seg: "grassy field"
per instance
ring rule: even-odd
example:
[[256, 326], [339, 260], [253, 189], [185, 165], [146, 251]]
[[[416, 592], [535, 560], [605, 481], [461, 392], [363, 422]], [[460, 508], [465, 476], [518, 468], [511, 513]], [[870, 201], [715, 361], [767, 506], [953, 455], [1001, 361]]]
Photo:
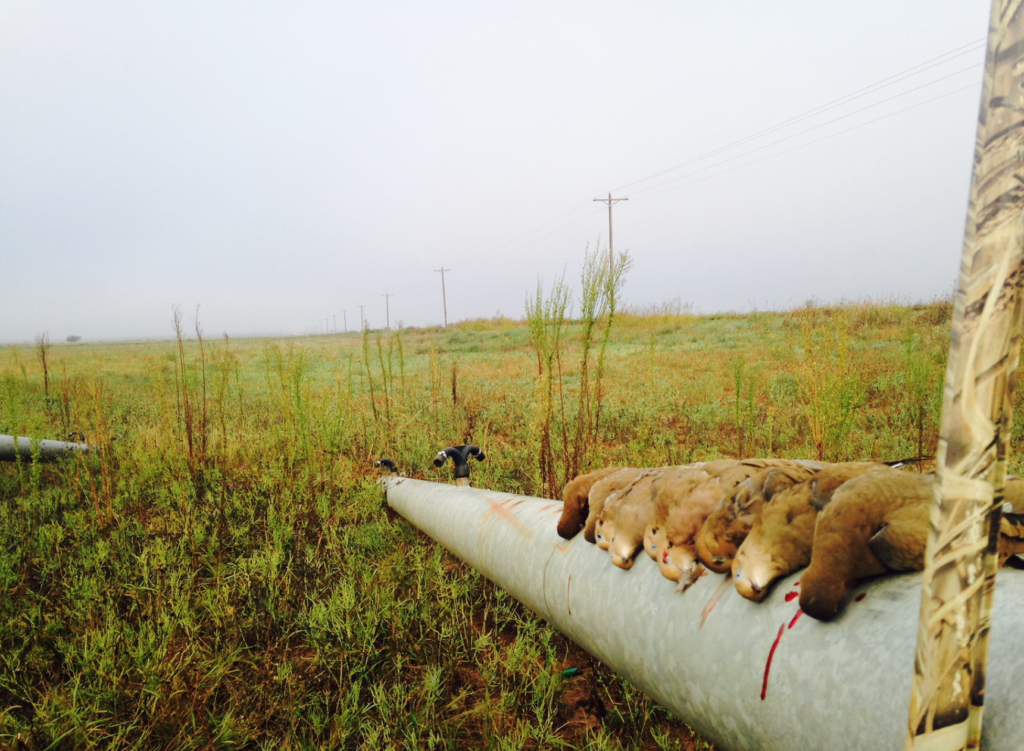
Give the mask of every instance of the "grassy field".
[[710, 745], [407, 524], [386, 514], [371, 462], [388, 455], [408, 474], [449, 482], [450, 470], [434, 470], [429, 460], [443, 446], [473, 441], [487, 452], [488, 461], [474, 467], [474, 485], [521, 493], [551, 494], [576, 470], [616, 464], [650, 467], [732, 455], [838, 459], [895, 459], [933, 453], [949, 327], [949, 302], [914, 306], [868, 302], [746, 315], [690, 316], [672, 305], [617, 315], [596, 382], [596, 358], [584, 368], [581, 323], [562, 329], [552, 351], [537, 343], [543, 332], [521, 320], [479, 320], [437, 329], [278, 340], [198, 339], [188, 323], [180, 341], [51, 346], [43, 373], [39, 347], [0, 347], [0, 432], [60, 439], [77, 430], [105, 452], [55, 464], [0, 465], [0, 749], [116, 748], [455, 749], [495, 748], [702, 749]]

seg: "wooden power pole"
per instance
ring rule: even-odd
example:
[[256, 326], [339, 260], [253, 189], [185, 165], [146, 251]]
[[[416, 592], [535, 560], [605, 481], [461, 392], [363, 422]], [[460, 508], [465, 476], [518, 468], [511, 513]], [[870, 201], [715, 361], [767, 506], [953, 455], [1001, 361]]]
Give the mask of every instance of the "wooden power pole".
[[607, 198], [598, 198], [592, 199], [596, 202], [603, 202], [608, 204], [608, 216], [609, 232], [608, 236], [610, 273], [614, 274], [613, 236], [612, 238], [612, 208], [613, 204], [622, 201], [628, 201], [628, 198], [612, 198], [611, 193], [609, 193]]
[[443, 301], [444, 309], [444, 327], [447, 328], [447, 315], [446, 296], [444, 275], [446, 271], [450, 271], [452, 269], [446, 269], [442, 267], [434, 272], [441, 274], [442, 286]]
[[343, 310], [343, 327], [344, 333], [347, 333], [347, 309]]
[[359, 305], [360, 313], [360, 331], [364, 330], [366, 327], [366, 321], [364, 316], [364, 312], [365, 305]]
[[393, 294], [388, 293], [383, 295], [386, 300], [386, 326], [389, 331], [390, 329], [389, 304], [389, 299]]
[[953, 321], [937, 456], [937, 491], [926, 549], [922, 600], [906, 747], [907, 751], [957, 751], [980, 748], [990, 622], [998, 561], [997, 553], [1020, 344], [1024, 277], [1024, 193], [1020, 190], [1024, 168], [1024, 13], [1020, 0], [993, 0], [971, 189]]

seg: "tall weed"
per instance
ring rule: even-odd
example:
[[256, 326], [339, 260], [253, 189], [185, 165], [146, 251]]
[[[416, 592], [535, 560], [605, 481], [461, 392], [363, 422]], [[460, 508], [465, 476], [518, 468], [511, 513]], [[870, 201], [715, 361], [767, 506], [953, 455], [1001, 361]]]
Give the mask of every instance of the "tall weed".
[[[803, 413], [817, 458], [823, 461], [836, 461], [848, 458], [849, 452], [846, 443], [854, 426], [858, 410], [863, 400], [862, 384], [850, 361], [850, 316], [844, 309], [822, 310], [809, 305], [800, 316], [800, 330], [802, 354], [798, 362], [797, 374]], [[825, 319], [819, 323], [819, 315]]]

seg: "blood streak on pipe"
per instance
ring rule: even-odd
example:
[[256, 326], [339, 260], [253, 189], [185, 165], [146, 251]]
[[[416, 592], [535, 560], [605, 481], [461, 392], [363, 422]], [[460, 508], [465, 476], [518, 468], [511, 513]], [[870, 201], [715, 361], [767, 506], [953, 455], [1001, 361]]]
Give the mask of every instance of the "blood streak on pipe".
[[795, 626], [798, 620], [803, 613], [802, 609], [798, 609], [792, 620], [790, 622], [788, 628], [791, 629]]
[[760, 697], [762, 701], [766, 698], [767, 689], [770, 670], [773, 657], [785, 630], [785, 624], [782, 624], [770, 650], [766, 663], [764, 674], [763, 683]]

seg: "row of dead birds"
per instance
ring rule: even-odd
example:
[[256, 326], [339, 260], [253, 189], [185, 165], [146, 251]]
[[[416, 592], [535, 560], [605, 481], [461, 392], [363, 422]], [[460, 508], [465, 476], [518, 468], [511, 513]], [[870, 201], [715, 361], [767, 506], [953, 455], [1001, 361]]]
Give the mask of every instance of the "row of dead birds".
[[[702, 565], [718, 573], [730, 572], [739, 594], [753, 601], [763, 600], [774, 581], [807, 567], [801, 578], [800, 606], [807, 614], [822, 620], [834, 617], [848, 588], [860, 579], [893, 571], [922, 570], [934, 489], [934, 475], [901, 470], [879, 462], [828, 463], [777, 459], [718, 460], [695, 465], [646, 469], [607, 468], [579, 476], [564, 487], [564, 508], [558, 524], [558, 535], [569, 540], [582, 530], [586, 540], [606, 550], [617, 567], [629, 569], [641, 547], [657, 563], [662, 574], [684, 591], [703, 573]], [[1000, 566], [1024, 550], [1024, 479], [1010, 478], [1006, 484], [1000, 539]]]

